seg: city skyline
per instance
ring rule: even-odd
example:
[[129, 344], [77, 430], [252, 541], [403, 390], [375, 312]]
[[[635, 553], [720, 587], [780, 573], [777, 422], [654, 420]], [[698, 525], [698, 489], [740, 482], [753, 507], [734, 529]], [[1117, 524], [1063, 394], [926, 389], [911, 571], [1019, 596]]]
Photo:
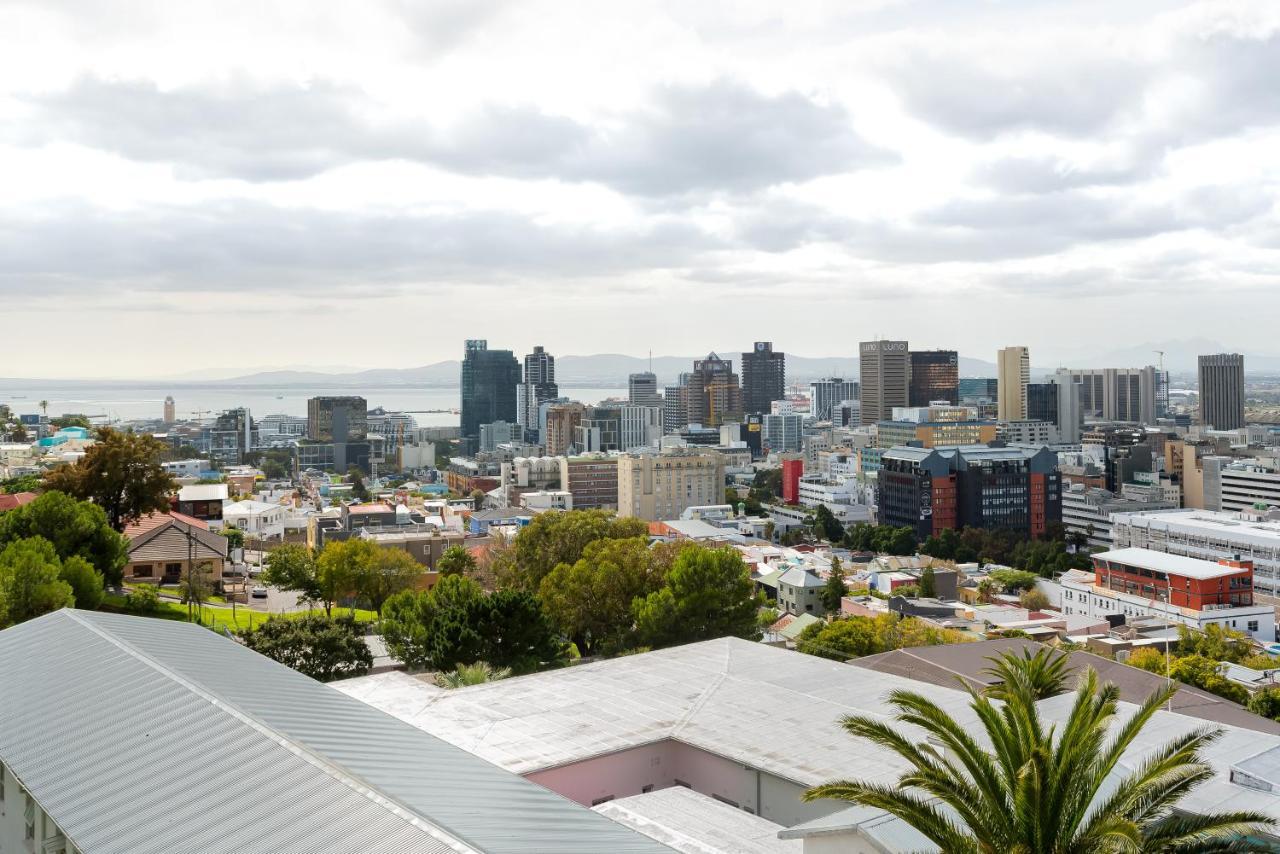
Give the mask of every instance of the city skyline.
[[[458, 341], [437, 333], [483, 314], [474, 332], [524, 353], [559, 325], [558, 353], [696, 353], [742, 329], [788, 353], [809, 350], [815, 308], [854, 327], [849, 341], [902, 337], [981, 358], [1048, 320], [1141, 319], [1142, 341], [1210, 339], [1200, 351], [1269, 354], [1272, 339], [1263, 320], [1280, 310], [1275, 198], [1280, 111], [1273, 93], [1280, 11], [1273, 3], [1075, 2], [1069, 15], [1044, 4], [868, 3], [828, 11], [817, 5], [582, 8], [559, 4], [455, 3], [426, 10], [390, 0], [353, 6], [221, 4], [216, 10], [174, 4], [11, 2], [0, 15], [0, 183], [0, 294], [5, 300], [6, 376], [160, 376], [157, 363], [243, 373], [303, 359], [367, 368], [453, 359]], [[1063, 327], [1054, 342], [1031, 341], [1038, 365], [1075, 364], [1095, 345]], [[1204, 314], [1207, 296], [1249, 312], [1213, 327]]]

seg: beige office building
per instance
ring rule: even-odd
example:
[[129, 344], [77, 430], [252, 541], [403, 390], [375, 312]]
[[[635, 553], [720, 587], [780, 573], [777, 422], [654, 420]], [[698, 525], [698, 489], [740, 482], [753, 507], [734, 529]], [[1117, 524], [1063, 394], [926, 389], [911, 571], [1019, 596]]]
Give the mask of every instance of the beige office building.
[[905, 407], [909, 404], [910, 358], [908, 342], [879, 340], [861, 343], [859, 351], [860, 391], [861, 398], [860, 413], [860, 423], [864, 426], [891, 419], [894, 407]]
[[997, 419], [1001, 421], [1018, 421], [1027, 419], [1027, 388], [1030, 378], [1029, 348], [1023, 346], [1014, 346], [1001, 349], [997, 352]]
[[684, 511], [690, 507], [724, 503], [725, 479], [725, 458], [717, 452], [684, 448], [660, 454], [626, 454], [618, 457], [618, 515], [654, 521], [679, 519]]

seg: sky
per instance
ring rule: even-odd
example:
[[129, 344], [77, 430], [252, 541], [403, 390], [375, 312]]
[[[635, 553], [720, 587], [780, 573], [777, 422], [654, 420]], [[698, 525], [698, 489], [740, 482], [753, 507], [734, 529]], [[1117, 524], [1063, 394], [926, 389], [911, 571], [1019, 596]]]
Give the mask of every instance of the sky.
[[845, 0], [841, 2], [542, 2], [538, 0], [113, 2], [3, 0], [0, 4], [0, 376], [133, 378], [295, 366], [406, 367], [459, 357], [466, 337], [522, 352], [538, 343], [557, 353], [690, 354], [733, 341], [774, 340], [776, 348], [811, 356], [854, 355], [859, 340], [890, 337], [990, 360], [999, 346], [1029, 344], [1034, 362], [1087, 365], [1090, 354], [1151, 342], [1211, 341], [1247, 352], [1273, 354], [1280, 285], [1280, 2]]

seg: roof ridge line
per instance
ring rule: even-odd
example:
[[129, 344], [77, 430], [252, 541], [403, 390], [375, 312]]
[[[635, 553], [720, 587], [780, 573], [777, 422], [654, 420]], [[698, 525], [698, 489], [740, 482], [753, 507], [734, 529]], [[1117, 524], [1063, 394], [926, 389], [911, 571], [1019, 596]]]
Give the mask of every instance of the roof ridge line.
[[245, 725], [276, 742], [280, 746], [337, 780], [359, 794], [462, 854], [482, 854], [478, 848], [439, 827], [417, 812], [382, 793], [358, 775], [345, 767], [324, 757], [304, 744], [294, 740], [210, 690], [166, 666], [133, 644], [115, 636], [81, 616], [78, 609], [64, 608], [59, 613], [64, 613], [77, 623], [192, 693], [204, 699]]

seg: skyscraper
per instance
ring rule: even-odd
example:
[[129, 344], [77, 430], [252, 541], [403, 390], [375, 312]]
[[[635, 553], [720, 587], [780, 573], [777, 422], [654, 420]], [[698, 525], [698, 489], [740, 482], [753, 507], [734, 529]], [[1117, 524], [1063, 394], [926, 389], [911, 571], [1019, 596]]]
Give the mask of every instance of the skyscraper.
[[166, 396], [163, 407], [163, 422], [166, 424], [173, 424], [176, 420], [176, 405], [173, 396]]
[[937, 401], [945, 401], [953, 406], [959, 404], [958, 352], [953, 350], [910, 351], [910, 370], [909, 405], [913, 407], [928, 406]]
[[861, 405], [860, 420], [862, 425], [871, 425], [883, 420], [891, 420], [893, 408], [907, 406], [909, 399], [909, 378], [910, 368], [908, 342], [879, 340], [860, 343], [860, 373]]
[[819, 421], [832, 420], [834, 407], [844, 401], [859, 400], [859, 382], [836, 377], [813, 380], [810, 384], [810, 414]]
[[1014, 346], [997, 350], [997, 418], [1001, 421], [1026, 420], [1027, 414], [1026, 387], [1030, 380], [1029, 348], [1023, 346]]
[[1201, 425], [1210, 426], [1218, 430], [1234, 430], [1245, 426], [1244, 357], [1240, 354], [1214, 354], [1198, 356], [1199, 404]]
[[1141, 368], [1119, 369], [1113, 368], [1073, 370], [1069, 372], [1079, 386], [1082, 410], [1088, 417], [1102, 420], [1154, 424], [1159, 408], [1161, 374], [1153, 365]]
[[755, 342], [752, 352], [742, 352], [742, 384], [743, 412], [750, 414], [761, 414], [770, 412], [771, 401], [783, 399], [785, 387], [785, 354], [773, 351], [772, 342]]
[[317, 442], [345, 442], [365, 439], [367, 435], [367, 402], [362, 396], [319, 396], [308, 399], [308, 415], [307, 438]]
[[516, 422], [517, 399], [516, 388], [520, 383], [520, 366], [511, 350], [488, 350], [486, 339], [467, 340], [461, 368], [460, 392], [461, 402], [460, 434], [464, 453], [473, 453], [478, 445], [480, 425], [497, 421]]
[[538, 428], [538, 415], [540, 404], [558, 397], [558, 386], [555, 380], [555, 361], [553, 356], [545, 351], [543, 346], [535, 346], [533, 352], [524, 356], [524, 369], [523, 382], [517, 386], [517, 398], [516, 421], [524, 431], [526, 441]]
[[628, 378], [628, 403], [643, 406], [662, 406], [662, 397], [658, 391], [656, 374], [647, 371], [630, 374]]
[[696, 360], [687, 381], [687, 423], [700, 424], [706, 427], [717, 427], [724, 422], [741, 421], [743, 414], [743, 400], [738, 376], [733, 370], [732, 361], [719, 358], [713, 351], [704, 359]]

